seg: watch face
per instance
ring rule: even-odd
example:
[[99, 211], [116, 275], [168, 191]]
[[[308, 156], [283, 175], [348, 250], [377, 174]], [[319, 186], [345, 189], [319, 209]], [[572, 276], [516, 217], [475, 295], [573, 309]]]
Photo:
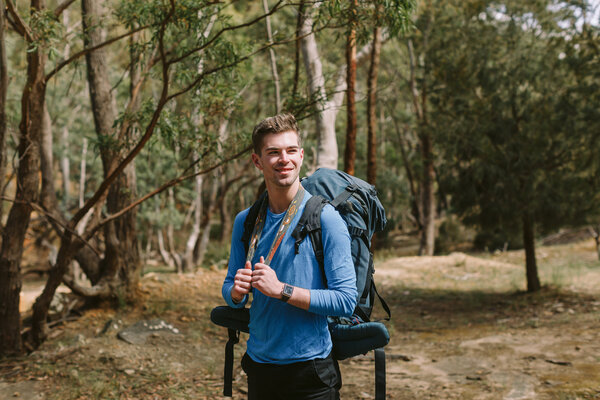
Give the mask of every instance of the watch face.
[[292, 297], [291, 296], [293, 292], [293, 286], [288, 285], [284, 285], [283, 292], [284, 295], [288, 297]]

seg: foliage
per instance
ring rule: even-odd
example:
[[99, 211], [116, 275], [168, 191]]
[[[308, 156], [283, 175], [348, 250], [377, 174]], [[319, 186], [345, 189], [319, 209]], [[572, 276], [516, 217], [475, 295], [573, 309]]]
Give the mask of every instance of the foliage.
[[[452, 194], [452, 206], [467, 223], [476, 224], [486, 231], [496, 230], [510, 236], [521, 230], [520, 217], [530, 212], [541, 229], [551, 230], [566, 224], [577, 224], [586, 210], [572, 205], [582, 202], [589, 194], [584, 188], [591, 171], [578, 162], [589, 155], [587, 143], [591, 134], [580, 111], [585, 98], [573, 94], [582, 89], [574, 74], [574, 70], [561, 54], [573, 46], [579, 35], [572, 27], [562, 27], [572, 16], [563, 8], [552, 11], [546, 3], [529, 6], [507, 2], [501, 9], [491, 2], [482, 8], [465, 6], [459, 18], [441, 15], [435, 28], [445, 31], [432, 46], [433, 63], [439, 89], [433, 95], [432, 103], [440, 115], [434, 122], [438, 127], [437, 138], [444, 153], [443, 181], [445, 190]], [[450, 45], [458, 43], [458, 49], [449, 51]], [[461, 29], [443, 29], [446, 24]]]

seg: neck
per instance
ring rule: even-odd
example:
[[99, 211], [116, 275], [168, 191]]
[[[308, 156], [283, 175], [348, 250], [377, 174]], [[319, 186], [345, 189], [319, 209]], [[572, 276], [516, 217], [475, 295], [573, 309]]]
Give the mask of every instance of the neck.
[[293, 200], [297, 193], [300, 187], [300, 183], [297, 179], [291, 186], [283, 187], [272, 185], [267, 185], [267, 189], [269, 196], [269, 207], [272, 212], [276, 214], [282, 213], [287, 210], [290, 204]]

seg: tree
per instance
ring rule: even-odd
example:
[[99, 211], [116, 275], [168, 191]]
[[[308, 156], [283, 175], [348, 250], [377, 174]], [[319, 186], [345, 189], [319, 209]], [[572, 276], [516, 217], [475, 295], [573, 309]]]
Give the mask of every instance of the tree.
[[[587, 99], [575, 95], [579, 86], [572, 67], [562, 54], [568, 52], [572, 38], [577, 35], [571, 8], [565, 7], [551, 7], [549, 2], [530, 3], [506, 2], [501, 7], [493, 3], [474, 3], [449, 4], [441, 8], [433, 30], [441, 29], [431, 52], [431, 61], [438, 85], [432, 101], [438, 117], [433, 123], [439, 133], [436, 137], [445, 155], [444, 176], [442, 180], [451, 194], [453, 207], [465, 221], [488, 231], [493, 230], [514, 235], [520, 230], [526, 258], [527, 291], [536, 291], [541, 288], [535, 256], [535, 238], [537, 233], [582, 220], [582, 210], [571, 205], [581, 203], [587, 173], [577, 160], [588, 159], [589, 132], [578, 111]], [[458, 43], [458, 47], [448, 52], [449, 45]]]
[[374, 29], [372, 51], [368, 79], [367, 113], [368, 135], [367, 170], [367, 181], [373, 185], [376, 185], [377, 167], [377, 155], [376, 157], [377, 141], [376, 130], [377, 124], [376, 109], [377, 83], [380, 58], [381, 44], [382, 39], [381, 28], [378, 24]]
[[[9, 12], [15, 20], [15, 24], [25, 38], [30, 47], [27, 54], [27, 79], [23, 92], [21, 104], [21, 121], [19, 127], [19, 165], [17, 175], [18, 184], [15, 200], [10, 209], [2, 238], [2, 246], [0, 252], [0, 298], [4, 307], [0, 314], [0, 354], [9, 354], [20, 353], [22, 346], [20, 331], [21, 324], [19, 309], [19, 297], [21, 288], [20, 263], [23, 248], [23, 244], [33, 209], [32, 204], [37, 202], [39, 195], [38, 186], [39, 182], [40, 152], [44, 112], [44, 101], [47, 82], [44, 69], [47, 57], [45, 52], [37, 41], [41, 39], [21, 19], [12, 2], [8, 0], [6, 4]], [[40, 17], [46, 8], [44, 0], [32, 0], [30, 10], [31, 18]]]
[[347, 32], [346, 53], [347, 77], [346, 75], [347, 97], [346, 95], [347, 111], [346, 144], [344, 159], [344, 171], [351, 175], [355, 175], [356, 141], [357, 130], [356, 111], [356, 29], [358, 14], [358, 0], [352, 0], [349, 7], [348, 14], [348, 23], [349, 27]]
[[[30, 26], [22, 18], [12, 3], [7, 2], [12, 24], [30, 45], [27, 54], [28, 67], [27, 82], [23, 92], [20, 155], [16, 178], [18, 183], [16, 197], [10, 210], [0, 253], [0, 296], [7, 309], [0, 314], [2, 343], [1, 354], [19, 353], [21, 349], [18, 303], [20, 287], [20, 261], [24, 239], [31, 213], [33, 209], [52, 223], [60, 236], [60, 247], [43, 292], [34, 305], [31, 329], [28, 346], [35, 349], [47, 336], [47, 318], [49, 305], [56, 289], [63, 279], [73, 260], [84, 247], [95, 250], [92, 240], [101, 229], [112, 224], [147, 199], [174, 185], [192, 178], [196, 173], [190, 172], [191, 164], [176, 176], [145, 195], [111, 210], [110, 215], [103, 215], [101, 209], [113, 185], [150, 140], [156, 131], [168, 135], [180, 120], [170, 111], [164, 114], [165, 107], [175, 99], [189, 94], [210, 78], [227, 72], [270, 46], [257, 46], [245, 52], [238, 50], [226, 36], [230, 32], [242, 29], [262, 21], [264, 14], [238, 24], [231, 24], [226, 16], [227, 8], [218, 5], [189, 2], [123, 2], [115, 12], [122, 33], [99, 43], [90, 41], [83, 49], [60, 61], [48, 72], [44, 69], [47, 52], [54, 51], [47, 41], [49, 34], [57, 35], [57, 17], [71, 2], [66, 2], [53, 11], [46, 10], [42, 1], [33, 0], [31, 9]], [[73, 61], [141, 31], [148, 31], [146, 41], [138, 47], [144, 49], [145, 68], [139, 81], [127, 97], [125, 112], [105, 119], [115, 140], [109, 152], [101, 153], [107, 157], [106, 171], [91, 196], [70, 216], [62, 220], [38, 202], [38, 192], [45, 91], [47, 82]], [[202, 158], [194, 161], [202, 167], [196, 174], [204, 174], [247, 151], [238, 149], [240, 141], [233, 140], [231, 145], [224, 145], [222, 154], [216, 154], [214, 136], [209, 135], [201, 140], [196, 139]], [[190, 30], [202, 31], [214, 13], [222, 15], [217, 31], [209, 37], [189, 36]], [[198, 54], [207, 59], [206, 68], [200, 73], [190, 73], [189, 65], [196, 63]], [[142, 83], [150, 80], [147, 99], [136, 113], [136, 100], [143, 89]], [[140, 136], [129, 136], [130, 128], [136, 124], [142, 127]], [[88, 295], [103, 290], [103, 285], [95, 285], [88, 290]], [[99, 79], [98, 84], [91, 85], [92, 90], [98, 89], [107, 79]], [[277, 12], [282, 5], [279, 1], [268, 13]], [[95, 112], [96, 117], [105, 118], [104, 111]], [[91, 212], [93, 216], [84, 226], [84, 221]], [[207, 11], [199, 16], [198, 10]], [[90, 62], [91, 67], [101, 64]]]
[[[8, 74], [7, 59], [5, 39], [5, 17], [3, 12], [0, 16], [0, 195], [4, 196], [4, 183], [6, 172], [6, 135], [7, 125], [6, 104], [8, 88]], [[3, 202], [0, 202], [0, 222], [4, 214], [3, 213]], [[0, 0], [0, 9], [3, 10], [5, 9], [4, 1]]]

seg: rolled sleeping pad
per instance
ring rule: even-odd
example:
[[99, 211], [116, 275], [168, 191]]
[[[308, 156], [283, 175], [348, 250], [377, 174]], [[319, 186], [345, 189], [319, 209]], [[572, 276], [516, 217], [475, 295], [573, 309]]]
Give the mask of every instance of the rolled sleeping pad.
[[248, 308], [240, 308], [238, 309], [227, 306], [217, 306], [211, 312], [211, 321], [217, 325], [247, 333], [249, 332], [248, 326], [250, 317]]
[[369, 351], [386, 346], [389, 342], [390, 338], [388, 330], [383, 323], [377, 322], [366, 322], [353, 325], [336, 324], [330, 325], [330, 329], [333, 345], [333, 355], [336, 360], [343, 360], [361, 354], [365, 354]]

